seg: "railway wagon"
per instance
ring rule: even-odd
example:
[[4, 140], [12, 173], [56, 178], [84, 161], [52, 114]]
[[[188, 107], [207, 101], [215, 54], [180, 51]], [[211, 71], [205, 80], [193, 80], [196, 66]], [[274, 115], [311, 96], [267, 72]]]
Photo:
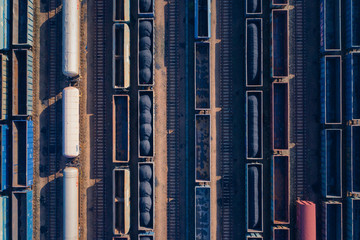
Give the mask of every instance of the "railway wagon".
[[246, 165], [246, 214], [247, 232], [263, 232], [263, 164], [257, 163], [250, 163]]
[[1, 102], [0, 105], [0, 120], [6, 120], [8, 116], [8, 102], [9, 100], [8, 87], [10, 79], [10, 65], [8, 56], [2, 53], [0, 53], [1, 69], [0, 75], [1, 77], [1, 83], [0, 92], [1, 90], [0, 97]]
[[0, 25], [2, 26], [0, 29], [0, 50], [4, 51], [9, 50], [10, 46], [10, 23], [11, 19], [10, 6], [10, 0], [1, 0], [0, 3]]
[[246, 235], [246, 240], [263, 240], [262, 234], [261, 236], [259, 233], [250, 233]]
[[276, 226], [272, 228], [272, 240], [290, 240], [290, 229], [288, 227], [280, 226]]
[[141, 17], [148, 17], [152, 18], [154, 17], [155, 1], [156, 0], [139, 0], [138, 3], [138, 16]]
[[348, 191], [353, 193], [360, 194], [360, 148], [359, 150], [360, 142], [360, 126], [359, 126], [352, 125], [347, 127], [347, 150], [346, 154], [347, 158], [347, 182], [348, 186], [347, 189]]
[[289, 15], [288, 10], [282, 9], [273, 9], [272, 12], [272, 45], [271, 49], [272, 59], [272, 63], [271, 76], [274, 78], [281, 78], [289, 76], [289, 23], [288, 25], [289, 19]]
[[274, 224], [290, 224], [290, 163], [289, 156], [273, 156], [272, 167], [272, 210], [273, 220]]
[[154, 142], [155, 142], [153, 130], [154, 130], [154, 94], [152, 90], [138, 90], [138, 101], [139, 105], [138, 110], [138, 115], [139, 119], [138, 121], [139, 125], [138, 130], [138, 140], [139, 138], [138, 147], [138, 153], [140, 158], [145, 157], [154, 157], [155, 152], [154, 149], [155, 145]]
[[289, 148], [289, 83], [273, 82], [272, 87], [272, 143], [274, 151], [285, 150]]
[[138, 78], [138, 86], [154, 86], [154, 53], [155, 53], [154, 48], [154, 38], [155, 40], [154, 31], [154, 19], [150, 18], [139, 18], [138, 21], [138, 51], [137, 56], [138, 72], [137, 70]]
[[341, 0], [321, 0], [320, 5], [320, 47], [322, 52], [329, 51], [341, 51]]
[[211, 101], [210, 96], [211, 98], [210, 79], [210, 42], [194, 42], [195, 62], [195, 71], [194, 75], [195, 79], [194, 83], [195, 85], [195, 110], [209, 110], [211, 106]]
[[322, 132], [321, 163], [322, 183], [322, 192], [324, 197], [331, 198], [342, 198], [342, 129], [324, 129]]
[[211, 230], [210, 225], [211, 213], [211, 209], [210, 194], [211, 190], [210, 186], [195, 186], [195, 239], [198, 240], [210, 240], [211, 238]]
[[80, 59], [80, 0], [63, 0], [62, 29], [62, 65], [62, 72], [66, 77], [73, 78], [79, 75]]
[[13, 120], [12, 123], [12, 187], [30, 187], [33, 183], [33, 122], [30, 120]]
[[113, 77], [113, 89], [122, 89], [130, 87], [130, 33], [129, 26], [125, 23], [113, 23], [113, 46], [112, 55]]
[[324, 124], [342, 124], [342, 77], [341, 56], [337, 55], [333, 55], [331, 56], [326, 56], [322, 57], [321, 62], [321, 117], [321, 122]]
[[5, 196], [0, 196], [0, 239], [5, 240], [9, 240], [10, 238], [10, 221], [9, 212], [10, 204], [9, 197]]
[[205, 39], [209, 39], [211, 36], [211, 0], [195, 0], [195, 4], [194, 2], [195, 8], [195, 39], [203, 40]]
[[360, 9], [360, 1], [358, 0], [346, 0], [345, 8], [346, 14], [346, 48], [349, 49], [359, 49], [360, 47], [360, 29], [359, 27], [360, 17], [359, 13]]
[[262, 0], [247, 0], [245, 1], [246, 5], [246, 14], [262, 14]]
[[113, 152], [112, 159], [113, 163], [119, 163], [128, 162], [130, 158], [130, 116], [130, 100], [128, 95], [119, 94], [121, 95], [113, 95], [112, 104], [113, 116], [112, 120], [113, 134]]
[[155, 240], [155, 236], [154, 233], [142, 233], [144, 234], [139, 234], [138, 236], [138, 240]]
[[296, 203], [296, 218], [296, 226], [298, 230], [297, 233], [297, 239], [300, 240], [316, 240], [316, 206], [313, 202], [300, 200], [297, 200]]
[[246, 91], [246, 155], [247, 159], [254, 160], [263, 158], [263, 91]]
[[11, 216], [12, 222], [12, 239], [25, 239], [29, 240], [33, 239], [33, 211], [32, 207], [33, 195], [33, 190], [23, 190], [21, 191], [16, 191], [12, 192], [12, 212], [11, 210], [12, 218]]
[[342, 203], [337, 201], [325, 201], [327, 202], [323, 202], [322, 215], [322, 234], [323, 239], [330, 240], [342, 240], [343, 238], [343, 229], [342, 208]]
[[12, 116], [31, 116], [33, 107], [33, 56], [31, 51], [26, 49], [17, 49], [12, 51]]
[[345, 94], [346, 100], [346, 120], [360, 120], [360, 92], [356, 89], [360, 89], [360, 68], [359, 70], [360, 62], [360, 52], [351, 52], [345, 56], [345, 76], [346, 96]]
[[80, 153], [80, 122], [79, 118], [80, 112], [79, 108], [80, 98], [79, 99], [80, 93], [78, 89], [74, 87], [67, 87], [63, 89], [62, 94], [63, 98], [62, 103], [62, 136], [63, 136], [62, 143], [63, 147], [62, 152], [63, 156], [69, 158], [73, 158], [77, 157]]
[[155, 222], [155, 175], [154, 177], [155, 172], [154, 163], [152, 162], [138, 162], [138, 197], [139, 195], [138, 202], [138, 229], [141, 231], [145, 230], [146, 231], [152, 231], [155, 225], [154, 220]]
[[130, 173], [129, 169], [124, 168], [124, 169], [117, 168], [113, 170], [113, 227], [113, 231], [114, 235], [124, 235], [128, 234], [130, 227]]
[[346, 231], [345, 235], [345, 239], [350, 240], [355, 240], [360, 239], [360, 198], [347, 198], [346, 201], [346, 216], [345, 216], [347, 220], [346, 223], [345, 231]]
[[246, 87], [261, 87], [263, 84], [263, 23], [261, 18], [246, 18], [246, 37], [245, 48], [246, 54], [245, 58], [246, 72], [245, 70], [246, 78]]
[[114, 237], [111, 239], [116, 240], [128, 240], [131, 238], [128, 236], [117, 236], [119, 237]]
[[64, 239], [79, 239], [79, 182], [78, 184], [79, 178], [79, 170], [74, 167], [66, 167], [63, 172], [64, 175], [63, 180], [63, 231]]
[[9, 177], [8, 172], [9, 168], [8, 157], [8, 148], [9, 150], [8, 141], [9, 135], [8, 131], [8, 126], [4, 124], [0, 124], [0, 173], [0, 192], [7, 189], [7, 188], [9, 184]]
[[29, 47], [33, 46], [33, 39], [34, 33], [33, 29], [34, 23], [34, 9], [33, 0], [13, 0], [12, 3], [12, 44], [16, 46], [23, 47]]
[[211, 178], [211, 120], [209, 114], [196, 114], [195, 117], [195, 182], [210, 182]]
[[285, 6], [289, 3], [288, 0], [272, 0], [272, 6], [276, 7], [280, 7]]
[[130, 0], [113, 0], [113, 21], [116, 22], [129, 22], [130, 20]]

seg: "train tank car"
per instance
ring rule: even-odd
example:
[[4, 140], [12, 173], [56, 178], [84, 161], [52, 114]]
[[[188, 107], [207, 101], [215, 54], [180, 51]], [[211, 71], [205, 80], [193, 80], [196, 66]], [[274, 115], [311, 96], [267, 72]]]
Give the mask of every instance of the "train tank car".
[[70, 78], [73, 78], [79, 75], [80, 50], [80, 1], [76, 0], [63, 0], [63, 13], [62, 17], [63, 35], [62, 40], [63, 44], [62, 61], [62, 71], [64, 75]]
[[64, 157], [71, 158], [77, 157], [80, 151], [79, 148], [79, 90], [74, 87], [67, 87], [63, 89], [63, 101], [62, 105], [63, 113], [63, 125], [62, 132], [63, 137], [62, 142], [63, 140], [63, 147], [62, 152]]
[[78, 181], [79, 173], [77, 168], [71, 167], [66, 167], [63, 172], [64, 175], [63, 180], [63, 240], [75, 240], [79, 239], [78, 236], [78, 212], [79, 208], [78, 203]]

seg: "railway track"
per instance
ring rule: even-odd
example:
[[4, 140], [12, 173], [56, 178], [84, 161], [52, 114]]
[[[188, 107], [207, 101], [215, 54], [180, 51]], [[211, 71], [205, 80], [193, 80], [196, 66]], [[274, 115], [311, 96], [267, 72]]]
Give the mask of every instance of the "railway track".
[[220, 34], [221, 38], [220, 53], [221, 57], [220, 80], [220, 98], [222, 111], [220, 113], [220, 121], [221, 141], [220, 145], [221, 153], [220, 155], [221, 159], [221, 172], [222, 180], [221, 185], [222, 193], [221, 226], [222, 240], [233, 239], [233, 219], [232, 212], [233, 198], [232, 200], [233, 192], [233, 155], [232, 150], [233, 146], [232, 139], [232, 131], [233, 127], [232, 122], [232, 1], [228, 0], [220, 0], [220, 13], [221, 17], [220, 22]]
[[47, 171], [48, 179], [46, 199], [47, 217], [46, 215], [47, 224], [46, 239], [58, 239], [60, 235], [58, 219], [58, 201], [60, 188], [58, 186], [57, 171], [58, 167], [57, 148], [58, 141], [57, 140], [58, 133], [57, 132], [57, 117], [58, 119], [56, 101], [57, 103], [58, 84], [59, 62], [58, 64], [59, 57], [58, 35], [59, 23], [56, 18], [58, 11], [57, 6], [58, 0], [50, 0], [49, 5], [49, 38], [50, 42], [48, 50], [49, 58], [48, 79], [48, 116], [47, 120], [48, 132], [48, 156]]
[[179, 147], [179, 93], [178, 95], [179, 83], [179, 61], [178, 46], [179, 42], [178, 29], [179, 24], [178, 13], [178, 0], [168, 2], [167, 19], [167, 26], [168, 56], [167, 63], [168, 61], [167, 94], [167, 127], [168, 131], [167, 140], [167, 148], [168, 180], [167, 191], [168, 199], [172, 199], [167, 203], [167, 238], [172, 240], [181, 239], [180, 232], [180, 204], [179, 200], [180, 196], [180, 186]]
[[294, 118], [294, 127], [293, 125], [295, 148], [295, 169], [294, 173], [295, 177], [295, 192], [297, 197], [302, 199], [306, 197], [306, 178], [305, 174], [306, 170], [307, 151], [306, 142], [306, 129], [307, 129], [305, 116], [306, 110], [305, 93], [306, 95], [306, 80], [304, 68], [305, 68], [305, 47], [304, 49], [305, 39], [304, 16], [305, 5], [304, 1], [295, 1], [295, 34], [296, 38], [295, 43], [295, 57], [296, 61], [295, 65], [294, 98], [293, 105], [295, 117]]
[[94, 215], [93, 219], [94, 231], [94, 239], [106, 239], [105, 222], [106, 201], [105, 180], [105, 174], [106, 168], [105, 164], [106, 148], [106, 140], [105, 136], [106, 130], [106, 114], [105, 109], [106, 109], [105, 86], [105, 40], [105, 0], [95, 0], [94, 25], [94, 83], [94, 113], [94, 153], [94, 174], [96, 181], [94, 192]]

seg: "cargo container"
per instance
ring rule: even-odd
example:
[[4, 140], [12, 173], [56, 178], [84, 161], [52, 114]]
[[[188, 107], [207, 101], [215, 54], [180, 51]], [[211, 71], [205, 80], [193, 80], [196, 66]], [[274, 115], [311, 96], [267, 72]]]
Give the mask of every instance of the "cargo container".
[[8, 136], [9, 138], [8, 131], [8, 126], [4, 124], [0, 124], [0, 155], [0, 192], [7, 189], [7, 188], [9, 184], [9, 177], [8, 173], [9, 169], [8, 164], [8, 148], [9, 150], [8, 141]]
[[341, 51], [341, 0], [321, 0], [320, 5], [320, 46], [322, 52], [329, 51]]
[[346, 232], [345, 239], [350, 240], [356, 240], [360, 239], [360, 198], [347, 198], [346, 203], [346, 225], [345, 230]]
[[300, 200], [296, 200], [297, 212], [296, 224], [297, 230], [297, 238], [295, 239], [302, 240], [316, 240], [316, 206], [313, 202]]
[[289, 23], [289, 17], [288, 10], [282, 9], [273, 9], [272, 12], [272, 78], [281, 78], [289, 76], [289, 26], [288, 21]]
[[360, 143], [360, 126], [356, 126], [352, 125], [347, 127], [347, 177], [348, 191], [353, 193], [360, 194], [360, 147], [359, 149]]
[[346, 12], [346, 48], [349, 49], [359, 49], [360, 47], [360, 29], [359, 27], [360, 17], [359, 13], [360, 9], [360, 1], [358, 0], [346, 0], [345, 8]]
[[196, 114], [195, 117], [195, 182], [210, 182], [211, 178], [211, 123], [210, 114]]
[[263, 165], [259, 163], [250, 163], [246, 165], [246, 214], [247, 232], [263, 232]]
[[211, 212], [211, 207], [210, 194], [211, 190], [210, 186], [195, 186], [195, 240], [210, 240], [211, 238], [211, 230], [210, 226]]
[[130, 114], [129, 95], [113, 95], [112, 103], [113, 115], [112, 121], [113, 131], [113, 153], [112, 157], [113, 163], [117, 163], [128, 162], [130, 158]]
[[12, 44], [18, 46], [29, 47], [33, 45], [33, 38], [34, 34], [33, 30], [34, 24], [34, 6], [32, 0], [13, 0], [12, 3]]
[[346, 120], [360, 120], [360, 92], [357, 90], [360, 89], [360, 52], [353, 52], [346, 55], [345, 60], [345, 67], [346, 75], [345, 73], [346, 89]]
[[128, 234], [130, 227], [130, 173], [129, 169], [123, 168], [118, 169], [114, 169], [113, 172], [113, 231], [114, 235], [124, 235]]
[[245, 45], [246, 57], [245, 61], [246, 67], [246, 87], [261, 87], [263, 84], [263, 24], [261, 18], [246, 18], [246, 40]]
[[138, 45], [137, 62], [138, 72], [137, 70], [138, 78], [138, 86], [154, 86], [154, 53], [155, 53], [154, 48], [154, 41], [155, 37], [154, 33], [154, 19], [150, 18], [139, 18], [138, 21]]
[[273, 227], [272, 240], [290, 240], [290, 229], [288, 227], [280, 226], [275, 226], [277, 227]]
[[130, 20], [130, 0], [113, 0], [113, 21], [116, 22], [118, 21], [123, 22], [129, 22]]
[[272, 133], [273, 137], [272, 142], [274, 151], [283, 150], [287, 150], [289, 147], [289, 88], [289, 83], [273, 82], [272, 87]]
[[273, 220], [274, 224], [290, 224], [290, 163], [289, 156], [273, 156], [272, 167], [272, 210]]
[[210, 76], [210, 42], [194, 42], [195, 60], [195, 73], [194, 75], [195, 79], [194, 83], [195, 85], [195, 110], [209, 110], [211, 106], [211, 99]]
[[247, 0], [245, 1], [246, 3], [246, 14], [262, 14], [262, 0]]
[[0, 92], [1, 90], [0, 96], [1, 100], [0, 107], [0, 120], [6, 120], [8, 116], [8, 102], [9, 100], [8, 87], [10, 80], [10, 68], [9, 59], [7, 55], [0, 53], [1, 69], [0, 75], [1, 77], [1, 83]]
[[247, 159], [255, 160], [256, 159], [263, 159], [263, 91], [246, 91], [246, 155]]
[[12, 123], [12, 187], [30, 187], [33, 183], [33, 122], [30, 120], [13, 120]]
[[194, 2], [195, 8], [195, 39], [209, 39], [211, 36], [211, 0], [195, 0], [195, 4]]
[[10, 46], [10, 34], [11, 36], [10, 29], [10, 22], [11, 20], [10, 15], [11, 17], [10, 8], [10, 0], [1, 0], [0, 3], [0, 26], [1, 24], [0, 33], [0, 50], [4, 51], [9, 50]]
[[138, 165], [138, 228], [141, 232], [143, 230], [148, 231], [152, 231], [155, 225], [154, 220], [155, 222], [155, 175], [154, 177], [155, 172], [154, 163], [152, 162], [139, 162]]
[[33, 237], [33, 211], [32, 207], [33, 195], [33, 190], [23, 190], [21, 191], [16, 191], [12, 192], [12, 239], [24, 239], [31, 240]]
[[246, 235], [246, 240], [263, 240], [262, 234], [261, 236], [259, 233], [250, 233]]
[[113, 77], [113, 89], [122, 89], [130, 87], [130, 33], [129, 26], [125, 23], [113, 23], [113, 46], [112, 55]]
[[10, 221], [9, 210], [10, 206], [9, 197], [5, 196], [0, 196], [0, 239], [5, 240], [9, 240], [10, 238]]
[[138, 236], [138, 240], [155, 240], [155, 235], [152, 233], [142, 233], [144, 234], [139, 234]]
[[71, 239], [75, 240], [79, 239], [79, 170], [74, 167], [66, 167], [63, 172], [63, 235], [64, 235], [63, 239]]
[[321, 122], [327, 124], [342, 124], [342, 77], [341, 56], [335, 55], [330, 56], [326, 56], [322, 57], [321, 62], [321, 108], [322, 106], [321, 115]]
[[20, 49], [18, 50], [13, 50], [12, 55], [13, 55], [12, 62], [12, 115], [15, 116], [28, 116], [32, 115], [33, 101], [33, 56], [31, 50]]
[[156, 0], [139, 0], [138, 3], [138, 16], [141, 17], [154, 17], [155, 1]]
[[326, 129], [322, 131], [322, 137], [321, 160], [322, 164], [321, 168], [322, 178], [322, 192], [324, 197], [329, 198], [342, 198], [342, 129]]
[[341, 202], [333, 201], [327, 201], [323, 203], [322, 225], [323, 227], [322, 229], [323, 239], [330, 240], [341, 240], [343, 239], [343, 235], [342, 231], [343, 227], [342, 212], [342, 204]]
[[155, 145], [154, 144], [154, 136], [153, 132], [154, 128], [154, 94], [152, 90], [138, 90], [138, 101], [139, 105], [138, 110], [138, 115], [139, 119], [138, 121], [139, 125], [138, 130], [138, 140], [139, 138], [138, 147], [138, 153], [139, 157], [154, 157], [155, 152], [154, 149]]
[[288, 4], [288, 0], [272, 0], [272, 5], [276, 7], [279, 6], [284, 6]]

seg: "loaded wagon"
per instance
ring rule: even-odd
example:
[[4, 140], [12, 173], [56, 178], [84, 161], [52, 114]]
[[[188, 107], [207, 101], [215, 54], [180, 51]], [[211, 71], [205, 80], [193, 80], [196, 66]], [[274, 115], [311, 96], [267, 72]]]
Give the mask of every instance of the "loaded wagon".
[[246, 226], [247, 232], [263, 232], [263, 164], [257, 163], [250, 163], [246, 165]]
[[251, 160], [262, 159], [263, 157], [263, 91], [246, 91], [246, 158]]
[[194, 42], [195, 61], [195, 73], [194, 75], [195, 79], [194, 83], [195, 87], [195, 110], [210, 110], [211, 100], [210, 75], [210, 42]]
[[149, 87], [154, 85], [154, 74], [155, 70], [154, 65], [155, 67], [154, 60], [154, 42], [155, 38], [154, 25], [154, 19], [150, 18], [140, 18], [138, 21], [138, 46], [137, 61], [138, 85], [140, 86]]
[[245, 48], [246, 54], [245, 58], [246, 71], [245, 69], [246, 77], [246, 87], [259, 87], [263, 86], [263, 23], [261, 18], [246, 18], [246, 31]]
[[211, 178], [211, 120], [209, 114], [196, 114], [195, 117], [195, 182], [210, 182]]
[[155, 148], [154, 133], [154, 93], [152, 90], [138, 90], [138, 105], [139, 103], [138, 112], [138, 125], [139, 123], [138, 132], [138, 156], [141, 158], [145, 158], [149, 157], [150, 158], [154, 157], [155, 152], [154, 149]]
[[262, 14], [262, 0], [245, 0], [246, 6], [246, 14], [251, 14], [249, 15], [256, 14]]
[[138, 235], [138, 240], [155, 240], [155, 236], [153, 232], [152, 234], [151, 232], [149, 233], [143, 233]]
[[211, 190], [209, 186], [195, 186], [195, 240], [210, 240], [211, 238], [211, 230], [210, 226], [211, 212], [211, 207], [210, 194]]
[[138, 3], [138, 16], [141, 17], [148, 17], [153, 18], [154, 16], [155, 4], [155, 0], [139, 0]]
[[154, 229], [155, 223], [154, 224], [155, 218], [155, 170], [153, 162], [139, 162], [138, 165], [138, 229], [141, 231], [151, 231]]
[[10, 204], [9, 197], [7, 196], [0, 196], [0, 239], [5, 240], [9, 240], [10, 238], [10, 218], [9, 214], [10, 210]]

